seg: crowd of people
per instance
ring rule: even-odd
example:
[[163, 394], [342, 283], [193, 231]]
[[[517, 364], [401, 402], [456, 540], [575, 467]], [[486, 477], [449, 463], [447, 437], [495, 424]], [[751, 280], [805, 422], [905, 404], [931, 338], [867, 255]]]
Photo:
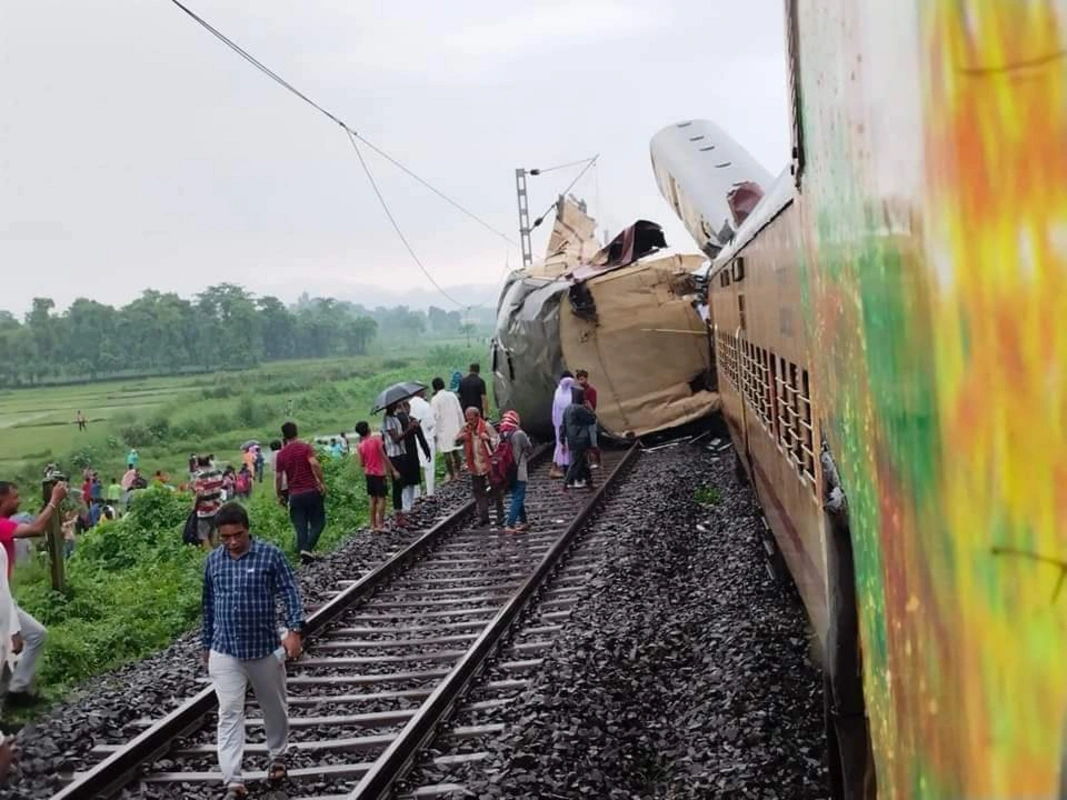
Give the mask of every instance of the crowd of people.
[[[326, 523], [326, 485], [317, 447], [300, 439], [296, 423], [289, 421], [281, 427], [282, 438], [271, 442], [268, 456], [256, 441], [245, 444], [240, 466], [218, 467], [213, 454], [189, 456], [189, 484], [194, 496], [185, 539], [208, 548], [203, 593], [202, 657], [218, 696], [218, 758], [228, 800], [242, 800], [247, 794], [242, 776], [245, 735], [245, 694], [250, 685], [263, 715], [269, 760], [268, 781], [285, 779], [288, 726], [284, 662], [301, 654], [304, 621], [303, 608], [294, 573], [281, 549], [253, 537], [247, 511], [241, 501], [249, 497], [255, 482], [265, 482], [266, 466], [273, 468], [275, 496], [289, 513], [301, 562], [310, 563]], [[464, 377], [454, 373], [450, 386], [435, 376], [429, 401], [424, 389], [387, 406], [379, 429], [362, 420], [355, 427], [359, 442], [353, 446], [344, 432], [323, 449], [328, 458], [356, 457], [365, 477], [372, 531], [385, 530], [390, 496], [395, 527], [410, 524], [407, 516], [420, 494], [434, 495], [436, 456], [441, 453], [448, 483], [468, 473], [480, 525], [516, 534], [529, 529], [525, 500], [532, 444], [515, 410], [504, 410], [496, 427], [490, 422], [487, 388], [476, 363]], [[21, 500], [16, 485], [0, 481], [0, 627], [13, 635], [0, 637], [0, 662], [10, 649], [21, 654], [6, 695], [9, 705], [32, 701], [33, 674], [47, 631], [13, 601], [8, 582], [18, 540], [42, 535], [67, 494], [66, 483], [57, 483], [47, 505], [37, 517], [16, 517]], [[562, 375], [551, 403], [555, 442], [551, 475], [562, 479], [564, 491], [592, 487], [592, 470], [599, 466], [596, 427], [597, 394], [584, 370]], [[140, 471], [138, 452], [131, 448], [126, 459], [127, 472], [104, 485], [97, 470], [86, 469], [81, 494], [88, 518], [77, 512], [63, 520], [65, 529], [115, 517], [136, 491], [149, 485]], [[0, 776], [11, 761], [11, 746], [0, 734]], [[277, 628], [276, 603], [282, 600], [287, 625], [283, 634]], [[157, 470], [152, 482], [169, 487], [169, 477]]]

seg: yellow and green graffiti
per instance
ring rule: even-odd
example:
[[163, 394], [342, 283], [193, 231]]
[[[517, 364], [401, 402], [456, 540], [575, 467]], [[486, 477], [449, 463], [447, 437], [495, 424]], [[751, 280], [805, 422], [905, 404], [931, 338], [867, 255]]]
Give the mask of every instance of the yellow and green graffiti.
[[797, 0], [806, 165], [798, 197], [804, 231], [804, 298], [822, 426], [839, 464], [849, 498], [860, 593], [865, 685], [881, 798], [1058, 798], [1067, 706], [1067, 327], [1067, 0]]

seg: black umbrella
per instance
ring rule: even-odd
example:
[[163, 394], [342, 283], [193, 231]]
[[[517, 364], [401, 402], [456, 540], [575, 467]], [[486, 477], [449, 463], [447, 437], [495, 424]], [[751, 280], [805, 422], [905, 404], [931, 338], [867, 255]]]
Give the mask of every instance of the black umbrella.
[[371, 413], [379, 413], [394, 404], [410, 398], [419, 392], [424, 390], [428, 387], [418, 382], [410, 381], [395, 384], [387, 388], [377, 396]]

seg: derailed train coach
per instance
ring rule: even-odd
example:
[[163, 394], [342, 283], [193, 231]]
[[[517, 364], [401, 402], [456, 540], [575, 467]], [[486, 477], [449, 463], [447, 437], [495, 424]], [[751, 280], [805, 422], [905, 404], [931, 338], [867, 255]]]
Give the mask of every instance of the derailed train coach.
[[528, 431], [546, 438], [552, 438], [551, 403], [561, 372], [586, 369], [598, 391], [598, 419], [606, 434], [628, 439], [675, 427], [706, 417], [718, 408], [707, 328], [695, 307], [696, 282], [693, 274], [706, 259], [698, 255], [666, 254], [662, 229], [653, 222], [638, 221], [601, 249], [596, 251], [592, 222], [576, 202], [561, 197], [546, 260], [533, 268], [511, 273], [502, 292], [491, 353], [494, 390], [498, 407], [518, 410]]

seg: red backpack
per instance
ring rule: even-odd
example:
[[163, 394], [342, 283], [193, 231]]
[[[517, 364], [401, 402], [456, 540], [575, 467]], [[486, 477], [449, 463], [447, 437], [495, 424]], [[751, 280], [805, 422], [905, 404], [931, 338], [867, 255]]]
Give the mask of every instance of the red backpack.
[[511, 444], [511, 432], [502, 435], [498, 445], [490, 456], [490, 471], [489, 476], [490, 484], [495, 488], [509, 488], [515, 483], [517, 476], [517, 466]]

